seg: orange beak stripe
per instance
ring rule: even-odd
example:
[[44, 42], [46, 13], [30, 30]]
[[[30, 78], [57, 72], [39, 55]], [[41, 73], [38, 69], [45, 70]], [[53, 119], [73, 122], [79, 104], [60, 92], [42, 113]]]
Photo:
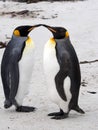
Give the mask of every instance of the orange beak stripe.
[[49, 30], [55, 33], [56, 33], [56, 30], [52, 29], [53, 28], [48, 27]]
[[32, 27], [28, 30], [29, 32], [33, 30], [35, 27], [34, 26]]

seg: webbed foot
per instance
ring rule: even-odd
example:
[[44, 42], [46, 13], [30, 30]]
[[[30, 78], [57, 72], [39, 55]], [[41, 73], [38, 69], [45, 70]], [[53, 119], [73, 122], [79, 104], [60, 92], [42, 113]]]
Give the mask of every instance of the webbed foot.
[[60, 112], [57, 112], [49, 113], [48, 116], [60, 116], [64, 114], [63, 110], [61, 109], [60, 108]]
[[68, 117], [68, 113], [64, 113], [62, 109], [60, 109], [60, 112], [56, 112], [48, 114], [48, 116], [54, 116], [50, 119], [56, 119], [57, 120], [64, 119]]
[[54, 119], [59, 120], [64, 119], [68, 117], [68, 113], [64, 113], [63, 115], [55, 116], [50, 119]]
[[23, 106], [18, 106], [16, 109], [17, 112], [31, 112], [35, 111], [36, 108], [35, 107]]

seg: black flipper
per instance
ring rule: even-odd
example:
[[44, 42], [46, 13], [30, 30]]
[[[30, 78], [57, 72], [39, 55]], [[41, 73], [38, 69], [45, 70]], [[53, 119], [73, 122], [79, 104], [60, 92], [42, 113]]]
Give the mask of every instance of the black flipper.
[[[56, 88], [58, 92], [58, 93], [63, 100], [66, 101], [67, 101], [67, 98], [65, 93], [63, 83], [64, 85], [64, 79], [65, 77], [61, 71], [59, 71], [56, 76], [55, 79]], [[63, 78], [63, 76], [64, 76], [64, 77]]]
[[60, 65], [60, 70], [57, 74], [55, 78], [55, 80], [56, 88], [61, 98], [65, 101], [67, 101], [67, 99], [64, 88], [64, 80], [68, 75], [68, 74], [70, 67], [69, 59], [68, 58], [67, 53], [62, 53], [61, 57], [59, 58], [58, 56], [58, 61]]

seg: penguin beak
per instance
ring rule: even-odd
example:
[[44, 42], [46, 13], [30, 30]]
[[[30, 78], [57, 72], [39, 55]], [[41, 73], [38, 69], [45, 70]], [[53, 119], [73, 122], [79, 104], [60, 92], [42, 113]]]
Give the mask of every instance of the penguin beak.
[[40, 26], [43, 26], [49, 29], [52, 33], [56, 33], [57, 32], [54, 28], [53, 30], [53, 27], [43, 24]]
[[54, 28], [48, 27], [48, 29], [54, 33], [56, 33], [56, 30], [52, 29]]
[[28, 28], [28, 32], [29, 32], [36, 28], [37, 27], [41, 26], [41, 24], [39, 24], [32, 26], [29, 30]]

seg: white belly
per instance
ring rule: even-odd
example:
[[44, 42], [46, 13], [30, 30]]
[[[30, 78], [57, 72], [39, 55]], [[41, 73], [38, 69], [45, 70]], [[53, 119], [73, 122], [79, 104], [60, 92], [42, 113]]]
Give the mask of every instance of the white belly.
[[69, 111], [68, 110], [68, 105], [71, 98], [70, 87], [70, 79], [71, 78], [67, 77], [64, 82], [64, 87], [65, 93], [67, 97], [67, 101], [66, 102], [63, 100], [62, 99], [59, 95], [56, 88], [55, 83], [55, 77], [57, 73], [58, 73], [60, 68], [57, 60], [56, 55], [55, 47], [51, 46], [49, 46], [49, 42], [45, 45], [44, 52], [43, 60], [44, 64], [44, 69], [46, 77], [46, 78], [48, 85], [49, 96], [51, 100], [55, 103], [65, 112]]
[[20, 62], [19, 63], [19, 71], [20, 75], [19, 80], [19, 84], [17, 94], [15, 98], [18, 104], [21, 105], [22, 105], [23, 101], [23, 100], [28, 93], [29, 89], [29, 85], [32, 75], [33, 66], [34, 62], [34, 48], [32, 47], [30, 48], [29, 48], [23, 52], [22, 58]]

